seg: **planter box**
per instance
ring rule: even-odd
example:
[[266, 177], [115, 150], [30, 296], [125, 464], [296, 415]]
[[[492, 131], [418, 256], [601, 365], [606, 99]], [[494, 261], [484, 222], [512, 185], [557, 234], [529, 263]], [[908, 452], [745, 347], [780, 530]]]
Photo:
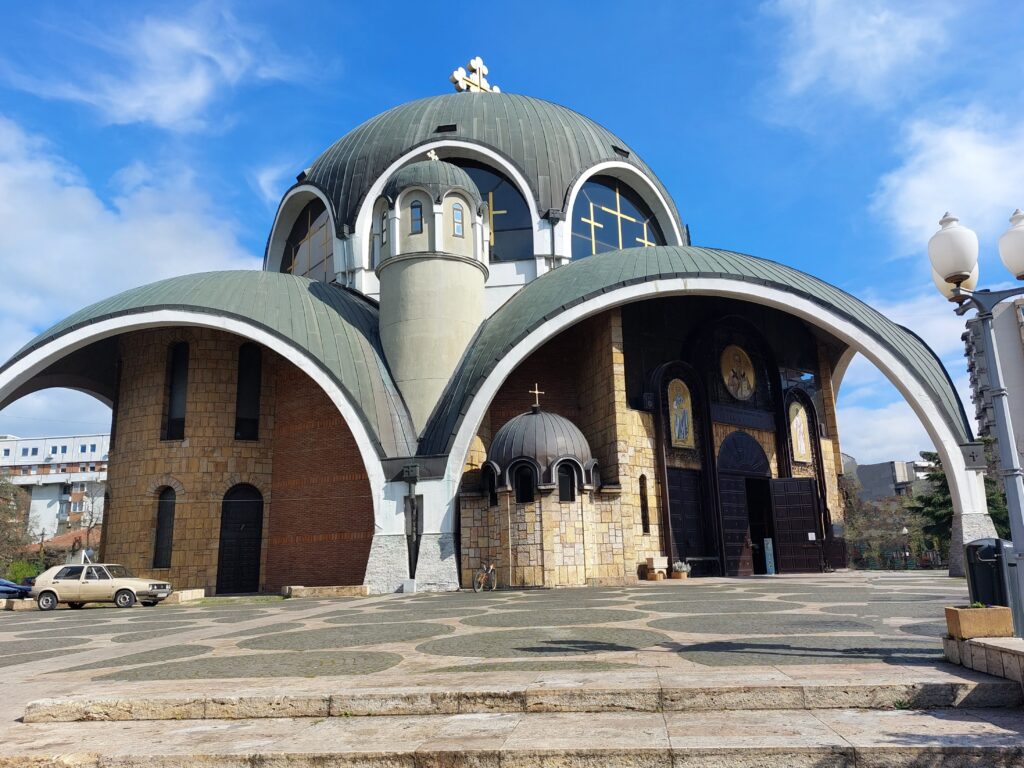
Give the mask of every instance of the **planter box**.
[[947, 627], [950, 636], [959, 639], [968, 639], [982, 637], [1013, 637], [1013, 627], [1011, 611], [1008, 607], [995, 606], [983, 608], [968, 608], [946, 607], [945, 611]]
[[689, 577], [689, 573], [685, 572], [677, 572], [673, 571], [671, 577], [671, 578], [677, 580], [686, 579]]
[[648, 572], [647, 579], [649, 581], [659, 581], [664, 580], [664, 573], [657, 571]]

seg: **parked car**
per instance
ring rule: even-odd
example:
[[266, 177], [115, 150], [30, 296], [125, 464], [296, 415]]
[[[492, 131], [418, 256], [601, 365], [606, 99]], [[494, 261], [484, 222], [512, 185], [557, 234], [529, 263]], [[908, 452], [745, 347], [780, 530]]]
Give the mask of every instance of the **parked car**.
[[136, 578], [125, 566], [117, 564], [79, 564], [53, 567], [37, 577], [31, 591], [40, 610], [46, 611], [53, 610], [61, 602], [74, 609], [80, 609], [88, 602], [112, 602], [119, 608], [130, 608], [138, 601], [144, 606], [153, 606], [171, 595], [172, 588], [169, 583], [156, 580]]
[[0, 579], [0, 599], [23, 599], [30, 597], [30, 587], [19, 585], [5, 579]]

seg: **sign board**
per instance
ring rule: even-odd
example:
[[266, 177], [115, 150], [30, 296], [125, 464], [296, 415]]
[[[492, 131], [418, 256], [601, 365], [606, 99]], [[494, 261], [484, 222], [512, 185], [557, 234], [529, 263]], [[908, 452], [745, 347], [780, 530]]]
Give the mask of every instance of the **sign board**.
[[980, 442], [971, 442], [958, 446], [960, 447], [968, 470], [984, 470], [988, 468], [984, 449], [984, 445]]
[[808, 541], [815, 541], [816, 539], [816, 533], [814, 532], [808, 532], [807, 537]]
[[772, 538], [766, 538], [763, 540], [764, 546], [764, 550], [766, 570], [766, 574], [772, 575], [776, 573], [775, 563], [774, 559], [773, 542]]

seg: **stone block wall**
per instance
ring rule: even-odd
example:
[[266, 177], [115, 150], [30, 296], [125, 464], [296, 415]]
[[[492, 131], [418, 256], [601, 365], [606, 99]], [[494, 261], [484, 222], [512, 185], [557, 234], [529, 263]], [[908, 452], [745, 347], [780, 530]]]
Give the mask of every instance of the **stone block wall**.
[[[229, 334], [201, 328], [145, 330], [124, 335], [120, 342], [122, 366], [116, 418], [116, 435], [108, 465], [109, 507], [106, 512], [103, 559], [128, 565], [139, 575], [170, 580], [176, 589], [205, 588], [211, 594], [216, 585], [221, 500], [231, 486], [245, 482], [257, 488], [264, 497], [264, 532], [271, 512], [271, 478], [273, 458], [275, 371], [281, 360], [264, 349], [259, 437], [257, 441], [234, 441], [238, 348], [244, 340]], [[161, 440], [167, 385], [168, 348], [179, 340], [190, 343], [185, 438], [179, 441]], [[163, 487], [172, 487], [176, 492], [171, 568], [153, 569], [158, 496]]]
[[833, 522], [842, 522], [844, 515], [842, 499], [838, 484], [838, 476], [842, 471], [842, 463], [835, 395], [829, 358], [825, 345], [819, 343], [818, 348], [819, 367], [823, 408], [822, 420], [827, 436], [821, 439], [822, 461], [825, 476], [826, 500]]

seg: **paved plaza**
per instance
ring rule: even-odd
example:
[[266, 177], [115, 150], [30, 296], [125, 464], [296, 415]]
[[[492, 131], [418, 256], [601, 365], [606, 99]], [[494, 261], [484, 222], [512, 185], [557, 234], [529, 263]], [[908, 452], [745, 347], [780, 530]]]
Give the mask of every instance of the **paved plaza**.
[[[310, 744], [397, 748], [430, 743], [443, 730], [477, 729], [486, 745], [506, 744], [519, 721], [533, 717], [529, 732], [586, 735], [587, 724], [605, 720], [606, 740], [637, 738], [656, 746], [674, 727], [695, 737], [704, 728], [743, 741], [745, 717], [782, 743], [852, 745], [853, 732], [877, 735], [851, 707], [880, 710], [871, 714], [933, 746], [968, 736], [1002, 748], [1020, 744], [1024, 726], [1019, 709], [1020, 685], [946, 664], [941, 657], [942, 606], [966, 603], [965, 582], [936, 573], [848, 573], [826, 575], [657, 582], [619, 588], [399, 595], [329, 600], [247, 598], [197, 605], [0, 614], [5, 696], [0, 704], [5, 730], [0, 756], [50, 749], [61, 754], [101, 749], [121, 738], [125, 745], [169, 745], [172, 731], [188, 742], [197, 726], [163, 721], [122, 723], [44, 722], [48, 720], [205, 719], [204, 733], [220, 748], [283, 749], [298, 729], [319, 728]], [[919, 703], [952, 708], [924, 717]], [[46, 699], [25, 718], [28, 702]], [[406, 717], [326, 717], [377, 714]], [[401, 740], [387, 736], [400, 726]], [[704, 711], [666, 713], [686, 707]]]

